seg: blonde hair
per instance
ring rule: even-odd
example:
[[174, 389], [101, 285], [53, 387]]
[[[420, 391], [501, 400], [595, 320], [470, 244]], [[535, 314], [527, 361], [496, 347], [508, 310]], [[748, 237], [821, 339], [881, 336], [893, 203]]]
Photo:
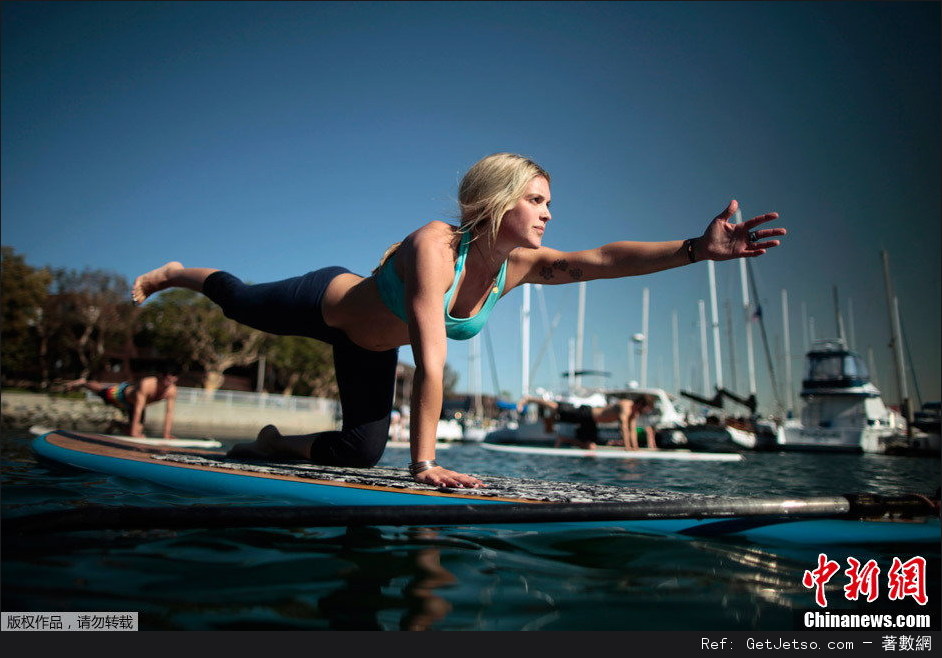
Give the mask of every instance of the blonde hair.
[[496, 153], [482, 159], [470, 168], [459, 185], [460, 231], [482, 234], [482, 230], [488, 230], [491, 241], [495, 240], [504, 216], [517, 202], [523, 196], [530, 181], [537, 177], [543, 177], [549, 182], [551, 177], [544, 169], [530, 159], [523, 156], [509, 153]]
[[[504, 216], [524, 194], [530, 181], [537, 177], [543, 177], [549, 182], [551, 177], [543, 168], [527, 157], [515, 154], [502, 152], [493, 154], [481, 159], [468, 170], [459, 184], [458, 197], [460, 216], [459, 232], [476, 234], [474, 240], [487, 232], [491, 242], [495, 240]], [[401, 243], [395, 243], [387, 249], [373, 273], [377, 272], [395, 252]]]

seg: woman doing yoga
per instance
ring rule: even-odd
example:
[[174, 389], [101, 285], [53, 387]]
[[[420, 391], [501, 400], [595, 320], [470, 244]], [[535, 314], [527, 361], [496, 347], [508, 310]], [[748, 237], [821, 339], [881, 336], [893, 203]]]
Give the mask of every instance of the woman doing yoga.
[[416, 482], [445, 487], [476, 487], [482, 484], [478, 478], [446, 469], [435, 463], [436, 428], [443, 402], [443, 380], [448, 338], [463, 340], [478, 334], [499, 297], [525, 283], [558, 284], [647, 274], [704, 260], [722, 260], [757, 256], [778, 245], [785, 228], [755, 228], [779, 216], [771, 212], [734, 225], [728, 221], [739, 206], [734, 199], [697, 238], [660, 242], [615, 242], [584, 251], [564, 252], [541, 245], [551, 217], [550, 175], [527, 157], [500, 152], [480, 160], [466, 173], [459, 186], [460, 223], [456, 226], [432, 220], [389, 249], [372, 275], [364, 278], [341, 267], [329, 267], [278, 282], [248, 285], [229, 273], [209, 268], [191, 268], [172, 261], [135, 279], [131, 295], [138, 304], [162, 289], [181, 287], [199, 291], [219, 305], [227, 317], [271, 334], [308, 336], [331, 344], [344, 419], [340, 430], [284, 437], [271, 424], [262, 429], [254, 442], [233, 447], [229, 456], [246, 459], [299, 459], [325, 465], [371, 467], [380, 459], [387, 442], [399, 345], [411, 345], [415, 363], [411, 403], [411, 474]]

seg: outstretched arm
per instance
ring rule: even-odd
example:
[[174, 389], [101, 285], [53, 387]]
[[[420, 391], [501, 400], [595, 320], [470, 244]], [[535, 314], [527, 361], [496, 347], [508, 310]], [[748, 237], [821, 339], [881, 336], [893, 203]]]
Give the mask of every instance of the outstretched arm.
[[517, 408], [518, 412], [523, 412], [527, 404], [533, 403], [542, 408], [549, 409], [555, 411], [557, 410], [559, 405], [554, 401], [550, 400], [546, 400], [542, 398], [533, 396], [524, 396], [517, 402]]
[[511, 287], [524, 283], [560, 284], [578, 281], [631, 276], [647, 274], [706, 260], [726, 260], [744, 257], [755, 257], [780, 244], [775, 238], [787, 234], [784, 228], [756, 229], [762, 224], [778, 218], [778, 214], [773, 212], [754, 217], [742, 223], [734, 224], [728, 221], [738, 209], [738, 202], [733, 199], [724, 211], [715, 217], [702, 235], [696, 238], [661, 242], [615, 242], [593, 249], [575, 252], [564, 252], [544, 247], [530, 250], [514, 250], [511, 260], [511, 269], [508, 273], [508, 283]]

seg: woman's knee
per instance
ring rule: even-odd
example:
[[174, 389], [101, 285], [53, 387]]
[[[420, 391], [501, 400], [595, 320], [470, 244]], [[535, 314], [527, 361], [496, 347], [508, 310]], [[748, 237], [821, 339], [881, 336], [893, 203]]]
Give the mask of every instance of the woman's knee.
[[340, 431], [331, 431], [318, 434], [311, 448], [311, 459], [314, 463], [353, 468], [371, 468], [377, 464], [384, 453], [388, 435], [388, 423], [377, 422], [352, 428], [346, 428]]
[[356, 463], [350, 466], [370, 468], [376, 465], [383, 456], [388, 438], [389, 426], [387, 421], [385, 424], [379, 423], [367, 428], [360, 428], [354, 434], [352, 443], [356, 446], [356, 451], [352, 458]]

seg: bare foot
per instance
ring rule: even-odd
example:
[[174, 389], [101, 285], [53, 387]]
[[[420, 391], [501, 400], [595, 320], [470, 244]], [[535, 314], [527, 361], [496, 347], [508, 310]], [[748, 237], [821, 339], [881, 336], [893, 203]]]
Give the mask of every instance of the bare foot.
[[250, 443], [236, 444], [226, 453], [228, 457], [245, 460], [272, 460], [277, 454], [277, 445], [283, 437], [274, 425], [267, 425], [261, 429], [255, 441]]
[[174, 271], [183, 269], [183, 265], [175, 261], [171, 261], [162, 266], [140, 276], [135, 279], [132, 288], [131, 297], [136, 304], [142, 304], [148, 296], [167, 287], [168, 280]]

